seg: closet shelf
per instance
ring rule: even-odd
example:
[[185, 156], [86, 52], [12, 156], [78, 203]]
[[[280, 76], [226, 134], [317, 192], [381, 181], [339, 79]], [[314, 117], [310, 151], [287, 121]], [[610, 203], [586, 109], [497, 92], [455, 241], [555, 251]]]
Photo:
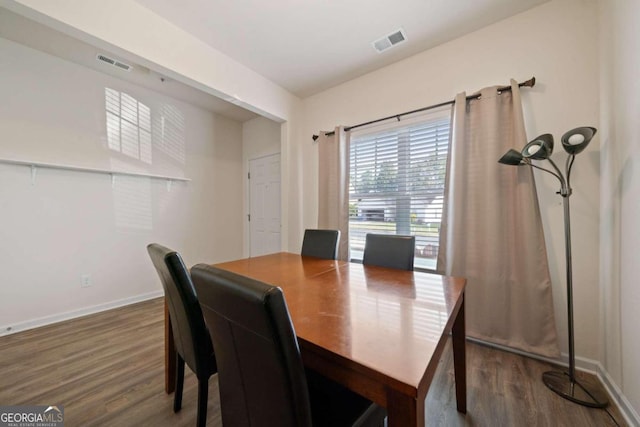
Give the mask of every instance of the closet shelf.
[[44, 168], [62, 170], [66, 170], [78, 172], [104, 174], [112, 176], [124, 176], [141, 177], [171, 181], [191, 182], [191, 179], [187, 178], [162, 175], [141, 173], [134, 172], [118, 171], [104, 169], [81, 167], [69, 165], [47, 163], [26, 161], [21, 160], [5, 159], [0, 158], [0, 164], [7, 164], [12, 165], [27, 166], [33, 168]]

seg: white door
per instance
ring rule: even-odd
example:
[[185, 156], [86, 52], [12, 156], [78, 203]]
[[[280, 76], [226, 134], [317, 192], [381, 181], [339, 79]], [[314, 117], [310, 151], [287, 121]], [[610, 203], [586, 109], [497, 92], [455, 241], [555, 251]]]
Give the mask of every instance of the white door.
[[249, 177], [250, 207], [249, 211], [250, 231], [250, 256], [254, 257], [280, 251], [280, 234], [281, 230], [280, 211], [280, 154], [249, 160]]

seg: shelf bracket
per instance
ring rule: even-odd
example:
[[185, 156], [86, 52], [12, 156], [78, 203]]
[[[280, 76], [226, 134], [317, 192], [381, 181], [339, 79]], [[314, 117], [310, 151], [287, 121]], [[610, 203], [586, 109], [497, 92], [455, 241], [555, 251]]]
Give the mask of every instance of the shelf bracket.
[[31, 185], [34, 186], [36, 181], [37, 172], [37, 168], [36, 166], [32, 164], [31, 167]]

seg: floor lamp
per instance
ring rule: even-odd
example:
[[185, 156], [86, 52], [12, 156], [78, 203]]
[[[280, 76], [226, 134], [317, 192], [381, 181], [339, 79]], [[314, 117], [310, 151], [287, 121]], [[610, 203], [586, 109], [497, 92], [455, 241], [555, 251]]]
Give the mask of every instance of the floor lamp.
[[[554, 142], [552, 134], [542, 134], [530, 142], [519, 152], [512, 148], [499, 159], [499, 163], [510, 165], [525, 165], [542, 170], [555, 176], [560, 182], [561, 187], [559, 193], [563, 197], [564, 214], [567, 294], [568, 324], [569, 358], [569, 372], [550, 371], [543, 373], [543, 381], [546, 386], [561, 396], [571, 401], [585, 406], [601, 408], [608, 405], [607, 394], [597, 382], [588, 380], [577, 380], [575, 374], [574, 330], [573, 317], [572, 263], [571, 252], [570, 218], [569, 199], [572, 193], [570, 182], [570, 174], [576, 155], [583, 151], [596, 133], [596, 129], [592, 127], [579, 127], [566, 132], [561, 139], [564, 150], [569, 154], [566, 161], [564, 175], [550, 157], [553, 151]], [[547, 160], [554, 170], [547, 169], [533, 164], [532, 160]]]

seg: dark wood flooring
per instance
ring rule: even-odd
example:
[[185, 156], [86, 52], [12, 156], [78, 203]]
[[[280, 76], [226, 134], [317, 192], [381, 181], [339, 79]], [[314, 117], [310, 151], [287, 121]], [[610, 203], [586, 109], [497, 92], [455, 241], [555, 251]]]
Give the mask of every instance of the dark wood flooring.
[[[186, 369], [182, 410], [175, 415], [172, 410], [173, 395], [164, 394], [163, 349], [163, 300], [157, 299], [0, 338], [0, 405], [64, 405], [65, 427], [81, 426], [195, 426], [197, 391], [197, 379]], [[546, 388], [540, 380], [542, 372], [550, 369], [550, 365], [536, 360], [472, 343], [467, 343], [468, 414], [463, 415], [456, 412], [451, 345], [445, 351], [427, 397], [426, 408], [426, 426], [616, 426], [606, 411], [579, 406], [561, 398]], [[217, 375], [210, 380], [207, 426], [221, 426]], [[609, 411], [620, 425], [626, 425], [615, 407], [610, 407]]]

